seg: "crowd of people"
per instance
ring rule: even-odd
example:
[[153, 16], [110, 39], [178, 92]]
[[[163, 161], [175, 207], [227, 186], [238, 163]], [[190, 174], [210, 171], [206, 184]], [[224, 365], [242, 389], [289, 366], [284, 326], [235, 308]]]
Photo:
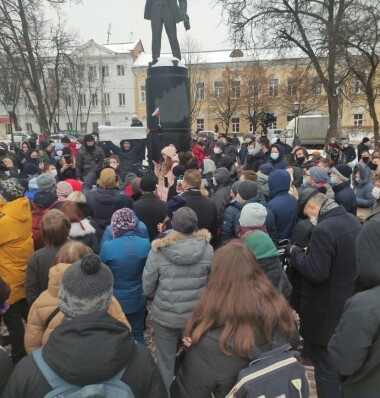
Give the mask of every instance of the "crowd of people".
[[[5, 398], [43, 397], [55, 388], [43, 372], [47, 368], [71, 385], [82, 386], [118, 380], [137, 397], [224, 398], [235, 385], [238, 373], [259, 354], [288, 342], [301, 351], [303, 364], [314, 364], [318, 398], [345, 397], [377, 397], [380, 390], [378, 321], [376, 301], [380, 291], [380, 274], [377, 270], [380, 232], [380, 148], [370, 149], [366, 137], [356, 151], [347, 139], [332, 139], [323, 154], [288, 145], [286, 135], [280, 134], [272, 144], [265, 135], [246, 133], [242, 142], [225, 134], [213, 137], [199, 133], [191, 151], [179, 153], [174, 145], [163, 147], [161, 161], [142, 171], [137, 167], [143, 160], [141, 149], [146, 144], [123, 139], [119, 146], [99, 141], [99, 134], [85, 135], [81, 146], [64, 136], [58, 145], [42, 139], [36, 149], [34, 143], [24, 142], [18, 147], [0, 144], [0, 318], [8, 330], [0, 341], [0, 393]], [[144, 335], [149, 300], [153, 322], [156, 362], [146, 348]]]

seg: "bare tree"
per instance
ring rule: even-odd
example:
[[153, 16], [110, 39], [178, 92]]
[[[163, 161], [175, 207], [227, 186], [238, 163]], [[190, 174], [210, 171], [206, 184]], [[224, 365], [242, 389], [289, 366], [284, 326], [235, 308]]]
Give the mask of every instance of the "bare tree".
[[206, 86], [208, 68], [205, 57], [201, 53], [200, 43], [193, 39], [187, 34], [181, 45], [181, 52], [184, 62], [188, 68], [189, 73], [190, 93], [190, 109], [191, 125], [196, 122], [197, 119], [201, 112], [202, 107], [206, 100], [206, 94], [209, 90]]
[[346, 26], [342, 40], [345, 44], [345, 54], [348, 67], [352, 74], [351, 84], [347, 93], [347, 97], [354, 103], [362, 99], [361, 93], [364, 93], [365, 101], [360, 101], [362, 106], [368, 110], [369, 114], [373, 121], [375, 140], [377, 145], [379, 141], [379, 122], [375, 105], [380, 87], [380, 82], [378, 74], [378, 69], [380, 60], [379, 56], [380, 40], [380, 2], [375, 5], [364, 5], [358, 10], [357, 19]]
[[214, 82], [214, 87], [210, 87], [208, 93], [210, 100], [210, 106], [214, 109], [215, 115], [214, 120], [220, 123], [225, 132], [228, 133], [234, 114], [239, 110], [241, 103], [241, 82], [237, 68], [231, 69], [228, 65], [222, 73], [221, 79]]
[[235, 42], [242, 44], [247, 44], [255, 40], [253, 33], [260, 38], [260, 43], [265, 45], [286, 48], [287, 51], [297, 49], [302, 51], [309, 59], [324, 88], [327, 98], [330, 121], [330, 127], [326, 138], [326, 142], [332, 137], [336, 136], [339, 105], [339, 88], [347, 77], [343, 57], [344, 53], [341, 38], [343, 24], [356, 18], [356, 10], [352, 5], [359, 0], [310, 0], [306, 1], [294, 0], [214, 0], [218, 3], [222, 4], [227, 13], [232, 36]]

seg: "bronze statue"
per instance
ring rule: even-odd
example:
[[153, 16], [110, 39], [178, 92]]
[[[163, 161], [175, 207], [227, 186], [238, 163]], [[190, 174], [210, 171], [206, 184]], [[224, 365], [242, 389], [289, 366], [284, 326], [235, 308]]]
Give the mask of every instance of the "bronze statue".
[[186, 30], [190, 29], [189, 17], [187, 14], [187, 0], [146, 0], [144, 19], [151, 20], [152, 34], [152, 53], [153, 63], [155, 63], [160, 56], [161, 48], [162, 29], [164, 25], [169, 41], [173, 56], [181, 60], [181, 54], [177, 34], [176, 24], [183, 21]]

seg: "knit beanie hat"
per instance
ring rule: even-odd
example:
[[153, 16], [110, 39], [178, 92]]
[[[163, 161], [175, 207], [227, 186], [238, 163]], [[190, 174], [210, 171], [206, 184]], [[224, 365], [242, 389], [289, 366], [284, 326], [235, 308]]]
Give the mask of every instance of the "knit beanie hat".
[[40, 170], [38, 166], [36, 164], [32, 163], [26, 163], [24, 166], [23, 170], [24, 174], [29, 175], [27, 176], [37, 175]]
[[73, 189], [72, 185], [65, 181], [59, 181], [57, 185], [56, 191], [58, 198], [58, 200], [62, 201], [68, 197], [73, 191]]
[[128, 172], [126, 176], [124, 181], [125, 183], [125, 185], [129, 185], [133, 179], [137, 177], [138, 176], [134, 173], [130, 172]]
[[71, 149], [68, 147], [64, 147], [62, 150], [62, 156], [67, 155], [72, 155]]
[[65, 181], [69, 183], [73, 188], [73, 191], [81, 191], [82, 189], [82, 185], [81, 181], [72, 179], [66, 179]]
[[67, 143], [67, 144], [71, 143], [71, 141], [69, 137], [65, 135], [65, 136], [61, 138], [61, 143]]
[[38, 189], [37, 180], [37, 179], [38, 178], [35, 177], [31, 178], [28, 182], [28, 188], [29, 190], [34, 189]]
[[166, 213], [168, 217], [172, 218], [175, 211], [186, 205], [186, 201], [182, 196], [178, 195], [173, 197], [167, 202], [167, 211]]
[[37, 185], [39, 190], [44, 191], [51, 192], [55, 192], [56, 188], [56, 182], [55, 178], [52, 174], [48, 173], [43, 173], [37, 177]]
[[332, 168], [332, 172], [336, 174], [344, 181], [349, 181], [352, 173], [352, 171], [351, 167], [345, 164], [339, 164]]
[[132, 198], [130, 196], [122, 194], [118, 195], [116, 195], [113, 201], [113, 211], [116, 212], [116, 211], [124, 208], [128, 208], [132, 210], [133, 210], [134, 203]]
[[269, 235], [262, 231], [254, 231], [249, 233], [247, 237], [244, 241], [245, 246], [249, 248], [254, 255], [257, 260], [260, 260], [265, 258], [278, 257], [278, 252], [272, 240]]
[[173, 158], [176, 155], [177, 151], [174, 145], [171, 145], [164, 147], [161, 152], [161, 154], [168, 156], [169, 158]]
[[228, 169], [224, 167], [219, 167], [213, 174], [215, 179], [217, 183], [218, 184], [225, 183], [229, 181], [230, 179], [230, 175]]
[[183, 207], [174, 212], [172, 220], [172, 226], [173, 230], [179, 232], [183, 234], [191, 234], [197, 229], [198, 223], [198, 218], [195, 212], [191, 208], [187, 207]]
[[84, 144], [86, 145], [87, 143], [92, 141], [95, 142], [95, 140], [92, 134], [86, 134], [84, 137]]
[[267, 214], [267, 209], [262, 205], [258, 203], [247, 203], [242, 209], [240, 215], [240, 227], [259, 227], [264, 225], [266, 220]]
[[237, 195], [239, 186], [240, 186], [241, 182], [240, 180], [236, 181], [232, 184], [232, 185], [231, 189], [235, 196]]
[[216, 170], [216, 166], [214, 161], [210, 159], [206, 158], [207, 159], [204, 159], [202, 163], [203, 165], [203, 170], [202, 174], [207, 174]]
[[218, 141], [216, 142], [216, 146], [217, 146], [223, 150], [225, 147], [226, 146], [224, 142], [220, 141]]
[[111, 219], [111, 226], [114, 237], [118, 237], [128, 231], [134, 231], [136, 227], [137, 221], [136, 217], [132, 209], [127, 208], [123, 208], [114, 212]]
[[97, 182], [97, 185], [101, 188], [106, 189], [110, 189], [119, 188], [119, 185], [116, 173], [114, 169], [109, 167], [105, 168], [101, 171], [100, 176]]
[[261, 173], [266, 175], [269, 176], [269, 175], [274, 169], [272, 165], [273, 164], [267, 163], [263, 163], [259, 168], [259, 170]]
[[249, 180], [246, 180], [241, 182], [238, 189], [238, 193], [243, 200], [248, 200], [253, 198], [257, 196], [258, 192], [258, 187], [257, 183], [254, 182]]
[[140, 182], [140, 189], [145, 192], [153, 192], [156, 190], [156, 186], [158, 181], [156, 176], [152, 174], [144, 174], [141, 179]]
[[98, 311], [106, 311], [109, 307], [111, 303], [113, 291], [113, 276], [111, 270], [106, 265], [101, 263], [100, 258], [93, 253], [84, 257], [67, 268], [62, 277], [61, 284], [58, 297], [59, 307], [67, 318], [71, 318], [92, 313]]
[[40, 146], [42, 150], [43, 148], [43, 150], [47, 148], [51, 143], [49, 141], [45, 140], [41, 141]]
[[312, 179], [317, 183], [328, 183], [330, 178], [327, 172], [324, 168], [315, 166], [309, 169], [309, 172]]
[[22, 197], [23, 195], [25, 190], [23, 186], [19, 180], [15, 178], [10, 178], [10, 179], [3, 181], [0, 185], [0, 193], [4, 198], [6, 200], [9, 202], [17, 199]]
[[8, 146], [4, 143], [0, 143], [0, 158], [3, 158], [7, 156], [8, 152]]

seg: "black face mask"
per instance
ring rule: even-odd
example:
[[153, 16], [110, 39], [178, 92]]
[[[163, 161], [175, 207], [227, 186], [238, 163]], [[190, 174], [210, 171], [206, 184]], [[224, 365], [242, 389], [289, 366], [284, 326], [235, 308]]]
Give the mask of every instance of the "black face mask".
[[378, 166], [378, 165], [371, 162], [367, 164], [369, 165], [368, 166], [372, 171], [376, 171]]
[[6, 156], [8, 151], [2, 147], [0, 147], [0, 157], [4, 157]]
[[369, 161], [369, 157], [364, 157], [362, 158], [363, 162], [367, 163]]
[[303, 155], [302, 157], [298, 157], [297, 159], [297, 163], [301, 164], [305, 161], [305, 157]]

